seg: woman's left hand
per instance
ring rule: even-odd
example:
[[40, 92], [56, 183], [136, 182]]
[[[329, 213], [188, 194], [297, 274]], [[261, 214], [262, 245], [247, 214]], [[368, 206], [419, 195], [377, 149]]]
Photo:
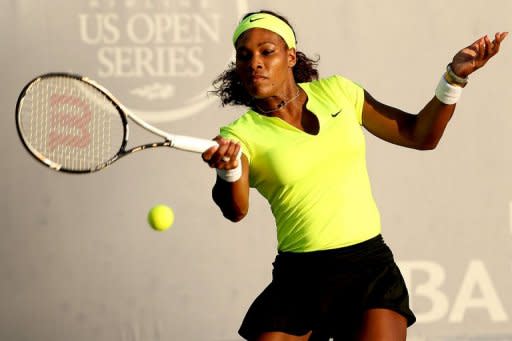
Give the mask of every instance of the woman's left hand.
[[493, 41], [492, 42], [487, 35], [479, 39], [472, 44], [458, 52], [454, 57], [451, 66], [454, 73], [459, 76], [464, 78], [485, 65], [492, 57], [498, 53], [501, 43], [509, 33], [507, 32], [497, 32]]

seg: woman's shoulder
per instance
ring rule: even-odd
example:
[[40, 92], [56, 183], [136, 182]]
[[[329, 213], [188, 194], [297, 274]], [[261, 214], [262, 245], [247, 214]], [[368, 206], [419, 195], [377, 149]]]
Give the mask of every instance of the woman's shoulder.
[[304, 84], [306, 84], [314, 90], [328, 90], [335, 91], [346, 90], [354, 88], [362, 88], [362, 86], [348, 78], [342, 75], [338, 74], [333, 74], [333, 75], [326, 77], [321, 78]]
[[338, 74], [334, 75], [307, 83], [306, 87], [309, 87], [309, 92], [314, 96], [326, 102], [332, 102], [338, 105], [345, 105], [349, 103], [354, 106], [358, 121], [362, 123], [362, 111], [364, 100], [364, 88], [350, 79]]
[[222, 136], [238, 137], [240, 140], [243, 135], [246, 138], [253, 135], [258, 128], [262, 122], [259, 122], [257, 113], [250, 109], [247, 110], [247, 111], [237, 118], [230, 122], [220, 127], [220, 131]]
[[257, 113], [252, 110], [253, 109], [249, 109], [244, 113], [240, 115], [240, 116], [224, 126], [227, 127], [235, 127], [239, 128], [248, 127], [255, 123], [255, 119], [257, 118]]

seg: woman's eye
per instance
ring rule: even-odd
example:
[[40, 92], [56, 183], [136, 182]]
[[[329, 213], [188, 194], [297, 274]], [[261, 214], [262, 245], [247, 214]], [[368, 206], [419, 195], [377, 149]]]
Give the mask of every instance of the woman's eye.
[[[239, 61], [249, 61], [252, 57], [253, 59], [253, 53], [251, 52], [246, 51], [242, 50], [243, 51], [237, 51], [236, 55], [236, 59]], [[271, 48], [267, 48], [269, 49], [264, 49], [259, 52], [258, 54], [262, 56], [268, 56], [273, 54], [274, 52], [275, 54], [275, 49]]]
[[236, 59], [241, 60], [248, 60], [250, 57], [248, 53], [240, 52], [236, 54]]

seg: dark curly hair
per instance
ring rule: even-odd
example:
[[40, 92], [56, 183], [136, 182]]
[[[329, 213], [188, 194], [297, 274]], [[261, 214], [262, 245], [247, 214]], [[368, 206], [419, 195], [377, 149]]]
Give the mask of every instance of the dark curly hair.
[[[212, 84], [214, 88], [211, 92], [220, 97], [222, 106], [231, 105], [242, 105], [250, 107], [253, 101], [252, 97], [248, 94], [236, 72], [236, 66], [235, 62], [231, 62], [226, 70], [223, 72], [214, 80]], [[316, 60], [308, 58], [305, 54], [299, 51], [296, 51], [297, 61], [293, 68], [293, 74], [296, 82], [298, 83], [309, 82], [318, 79], [319, 75], [317, 68], [319, 57]], [[288, 24], [292, 29], [294, 31], [292, 26], [286, 18], [272, 11], [264, 10], [247, 13], [242, 19], [242, 20], [253, 14], [260, 13], [270, 14], [279, 18]]]

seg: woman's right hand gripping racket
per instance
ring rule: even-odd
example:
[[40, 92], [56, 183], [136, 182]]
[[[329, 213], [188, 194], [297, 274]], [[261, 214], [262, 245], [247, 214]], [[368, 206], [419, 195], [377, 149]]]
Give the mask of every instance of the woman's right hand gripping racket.
[[[51, 73], [37, 77], [24, 87], [18, 99], [16, 109], [16, 122], [19, 135], [26, 148], [35, 158], [54, 170], [75, 173], [86, 173], [101, 170], [126, 155], [144, 149], [164, 146], [191, 152], [202, 153], [209, 148], [217, 145], [216, 141], [166, 133], [142, 120], [127, 109], [104, 88], [90, 79], [77, 75], [62, 73]], [[128, 119], [163, 139], [162, 141], [140, 145], [126, 150], [129, 134]]]

